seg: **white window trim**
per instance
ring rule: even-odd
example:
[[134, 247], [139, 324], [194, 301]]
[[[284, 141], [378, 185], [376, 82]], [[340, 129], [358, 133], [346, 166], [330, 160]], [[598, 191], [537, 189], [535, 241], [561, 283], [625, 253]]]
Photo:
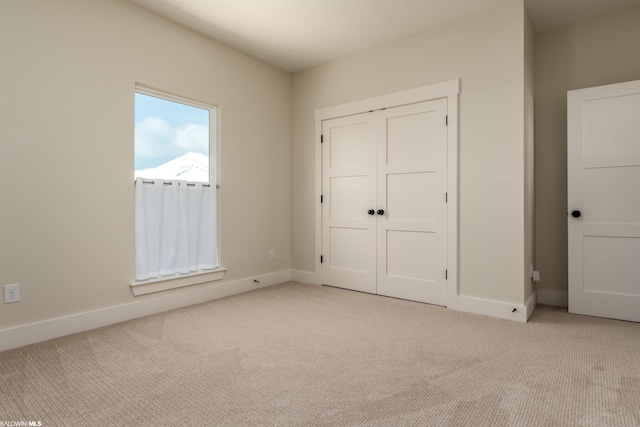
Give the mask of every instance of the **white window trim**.
[[[154, 278], [142, 281], [134, 281], [129, 284], [135, 296], [215, 281], [222, 280], [227, 269], [223, 266], [221, 244], [221, 208], [220, 197], [218, 192], [217, 203], [217, 231], [219, 267], [213, 270], [203, 270], [191, 273]], [[139, 93], [204, 109], [209, 110], [209, 185], [215, 185], [220, 192], [220, 147], [218, 143], [220, 136], [220, 115], [219, 106], [208, 104], [161, 90], [136, 82], [134, 93]]]
[[227, 269], [220, 267], [214, 270], [204, 270], [193, 273], [156, 278], [143, 281], [138, 281], [130, 283], [134, 296], [138, 296], [161, 291], [210, 282], [213, 281], [222, 280]]

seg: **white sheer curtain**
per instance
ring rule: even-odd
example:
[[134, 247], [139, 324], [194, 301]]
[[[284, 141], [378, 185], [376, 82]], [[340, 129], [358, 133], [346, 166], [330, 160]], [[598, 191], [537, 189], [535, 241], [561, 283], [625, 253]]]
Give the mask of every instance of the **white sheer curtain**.
[[171, 185], [165, 185], [163, 180], [156, 179], [153, 184], [144, 184], [142, 178], [137, 178], [135, 185], [135, 234], [136, 280], [144, 280], [177, 274], [185, 274], [202, 270], [218, 268], [216, 189], [214, 185], [206, 187], [199, 183], [187, 185], [187, 181], [171, 181]]

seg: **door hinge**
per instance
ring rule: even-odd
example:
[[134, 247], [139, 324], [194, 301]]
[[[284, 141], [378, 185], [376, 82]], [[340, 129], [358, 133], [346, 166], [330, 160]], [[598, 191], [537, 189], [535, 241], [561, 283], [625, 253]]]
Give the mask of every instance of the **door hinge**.
[[448, 280], [448, 270], [445, 270], [445, 280]]
[[319, 142], [323, 143], [323, 135], [321, 135], [321, 141]]
[[448, 192], [446, 192], [445, 195], [445, 203], [448, 203]]
[[320, 258], [320, 262], [323, 263], [323, 257], [321, 254]]
[[445, 125], [448, 126], [448, 115], [446, 115], [445, 118]]
[[322, 204], [323, 202], [323, 195], [321, 195], [320, 200]]

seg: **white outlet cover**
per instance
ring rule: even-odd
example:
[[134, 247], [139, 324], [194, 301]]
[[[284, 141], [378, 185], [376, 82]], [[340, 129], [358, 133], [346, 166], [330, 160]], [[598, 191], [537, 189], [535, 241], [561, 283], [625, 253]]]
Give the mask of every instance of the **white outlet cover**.
[[4, 302], [7, 303], [12, 303], [20, 301], [20, 285], [18, 284], [12, 284], [8, 285], [4, 285]]

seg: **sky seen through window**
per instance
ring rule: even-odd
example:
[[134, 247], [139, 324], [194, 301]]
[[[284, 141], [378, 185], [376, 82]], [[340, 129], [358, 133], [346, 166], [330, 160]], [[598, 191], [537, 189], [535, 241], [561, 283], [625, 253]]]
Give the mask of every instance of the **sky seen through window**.
[[[161, 170], [166, 171], [170, 169], [166, 163], [182, 156], [189, 161], [195, 161], [199, 165], [204, 162], [206, 169], [205, 174], [208, 178], [209, 154], [209, 110], [140, 93], [135, 93], [135, 163], [136, 177], [143, 170], [142, 176], [146, 178], [184, 179], [180, 177], [162, 176], [147, 176]], [[153, 168], [164, 165], [154, 172]], [[190, 155], [184, 156], [189, 153], [200, 153]]]

